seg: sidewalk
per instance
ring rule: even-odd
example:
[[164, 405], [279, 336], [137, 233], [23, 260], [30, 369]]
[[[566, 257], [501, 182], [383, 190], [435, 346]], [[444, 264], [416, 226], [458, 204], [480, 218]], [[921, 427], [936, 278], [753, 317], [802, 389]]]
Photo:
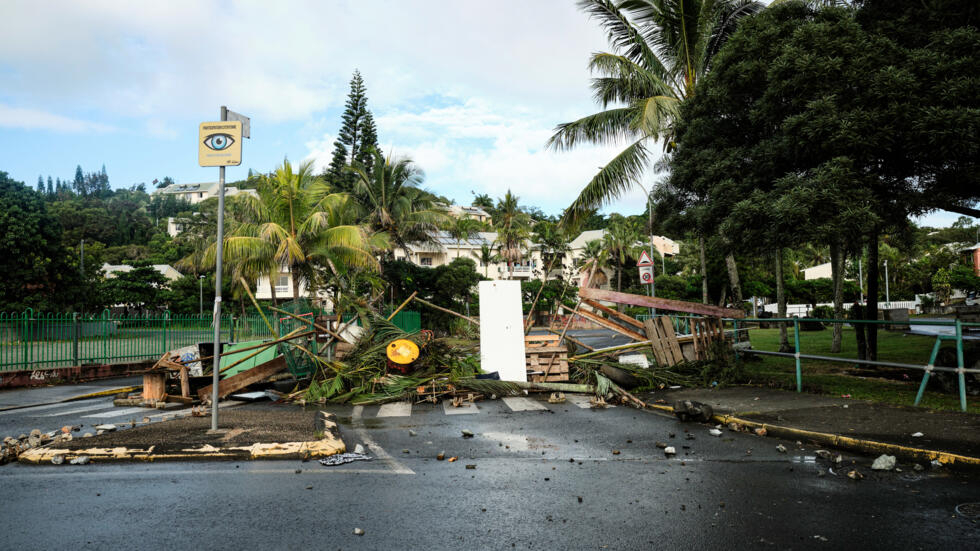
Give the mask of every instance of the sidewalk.
[[76, 384], [64, 384], [48, 386], [28, 387], [6, 390], [0, 390], [0, 411], [11, 409], [55, 403], [96, 393], [134, 386], [142, 385], [142, 376], [131, 376], [100, 380]]
[[[679, 400], [698, 401], [712, 406], [717, 414], [728, 414], [751, 421], [913, 448], [925, 449], [980, 458], [980, 415], [955, 412], [937, 412], [909, 406], [897, 406], [843, 398], [757, 387], [732, 387], [719, 389], [685, 389], [645, 394], [643, 398], [652, 402], [663, 399], [668, 406]], [[912, 437], [917, 432], [923, 433], [922, 437]]]

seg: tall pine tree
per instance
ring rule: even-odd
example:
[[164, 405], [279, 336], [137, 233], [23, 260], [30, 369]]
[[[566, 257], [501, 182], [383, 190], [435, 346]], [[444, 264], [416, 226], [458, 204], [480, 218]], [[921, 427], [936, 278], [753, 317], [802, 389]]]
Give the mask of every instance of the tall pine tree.
[[55, 192], [54, 185], [53, 181], [51, 176], [49, 175], [47, 178], [47, 193], [49, 196], [53, 196]]
[[329, 181], [342, 190], [348, 190], [353, 186], [354, 176], [343, 169], [356, 162], [362, 164], [370, 170], [372, 161], [370, 151], [377, 148], [377, 133], [372, 114], [368, 111], [365, 86], [359, 71], [355, 70], [350, 85], [350, 90], [342, 118], [342, 125], [334, 145], [333, 157], [325, 175]]
[[42, 194], [45, 192], [45, 187], [43, 177], [39, 175], [36, 189], [37, 193]]

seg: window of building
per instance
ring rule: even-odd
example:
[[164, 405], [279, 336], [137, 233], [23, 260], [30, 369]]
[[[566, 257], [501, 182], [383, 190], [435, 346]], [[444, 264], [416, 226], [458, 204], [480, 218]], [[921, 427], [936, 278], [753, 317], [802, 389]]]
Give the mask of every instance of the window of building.
[[280, 275], [277, 282], [276, 287], [276, 293], [287, 293], [289, 290], [289, 277], [286, 275]]
[[423, 266], [432, 266], [432, 258], [430, 257], [420, 257], [420, 265]]

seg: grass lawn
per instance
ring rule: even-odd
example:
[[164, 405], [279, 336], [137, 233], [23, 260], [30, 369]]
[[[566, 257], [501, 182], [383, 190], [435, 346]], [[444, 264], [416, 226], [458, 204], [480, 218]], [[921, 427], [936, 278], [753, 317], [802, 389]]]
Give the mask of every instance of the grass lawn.
[[[922, 376], [921, 371], [909, 372], [907, 381], [868, 376], [870, 366], [855, 374], [854, 364], [808, 359], [801, 359], [803, 391], [839, 396], [848, 393], [854, 398], [903, 405], [912, 405]], [[928, 361], [935, 338], [878, 330], [879, 360], [925, 365]], [[746, 382], [796, 390], [794, 358], [766, 356], [755, 356], [761, 359], [744, 362]], [[841, 352], [836, 354], [829, 353], [832, 337], [832, 330], [800, 332], [801, 353], [856, 359], [856, 343], [853, 328], [844, 327]], [[932, 391], [930, 384], [919, 406], [939, 410], [959, 411], [959, 396]], [[774, 329], [750, 329], [750, 338], [753, 348], [758, 350], [779, 351], [779, 330]], [[968, 396], [968, 412], [980, 413], [980, 398]], [[789, 343], [793, 346], [794, 334], [792, 327], [788, 329]], [[944, 343], [943, 347], [951, 347], [953, 343]]]

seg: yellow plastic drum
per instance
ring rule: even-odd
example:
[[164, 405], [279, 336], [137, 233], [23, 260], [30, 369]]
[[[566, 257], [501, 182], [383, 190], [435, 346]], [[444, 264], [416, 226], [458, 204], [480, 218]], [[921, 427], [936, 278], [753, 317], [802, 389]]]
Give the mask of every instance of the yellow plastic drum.
[[386, 352], [388, 359], [397, 364], [404, 365], [410, 364], [418, 358], [419, 354], [419, 347], [413, 342], [406, 339], [398, 339], [388, 345]]

